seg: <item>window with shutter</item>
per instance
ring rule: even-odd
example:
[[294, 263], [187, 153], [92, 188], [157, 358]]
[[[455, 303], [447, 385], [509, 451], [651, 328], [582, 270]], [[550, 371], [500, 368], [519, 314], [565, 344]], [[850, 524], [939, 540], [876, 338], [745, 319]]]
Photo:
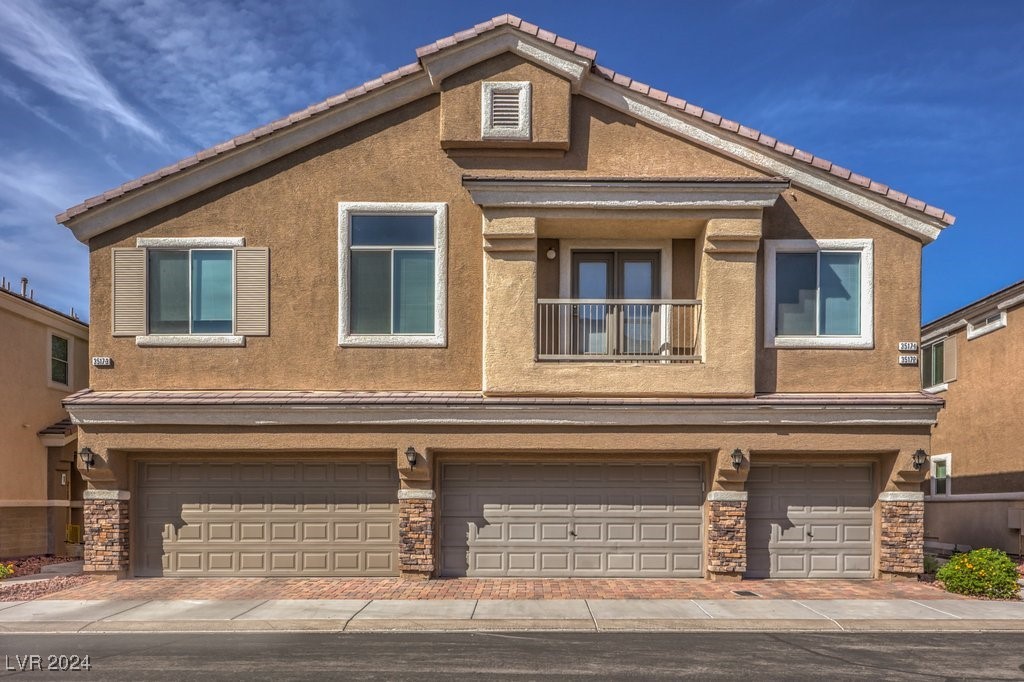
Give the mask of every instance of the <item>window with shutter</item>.
[[489, 139], [531, 140], [531, 84], [527, 82], [483, 82], [482, 87], [482, 138]]

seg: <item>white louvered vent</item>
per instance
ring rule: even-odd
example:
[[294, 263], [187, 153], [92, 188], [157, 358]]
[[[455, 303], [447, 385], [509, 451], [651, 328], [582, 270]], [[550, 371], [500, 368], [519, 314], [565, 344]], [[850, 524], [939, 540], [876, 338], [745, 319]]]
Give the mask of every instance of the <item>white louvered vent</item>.
[[483, 139], [531, 140], [531, 84], [527, 82], [483, 82], [482, 87], [482, 109], [481, 126]]
[[519, 102], [520, 94], [518, 91], [508, 92], [494, 91], [492, 95], [491, 122], [491, 127], [496, 128], [518, 128], [520, 124], [519, 109]]
[[146, 250], [141, 248], [116, 248], [112, 250], [113, 292], [112, 336], [138, 336], [146, 334]]

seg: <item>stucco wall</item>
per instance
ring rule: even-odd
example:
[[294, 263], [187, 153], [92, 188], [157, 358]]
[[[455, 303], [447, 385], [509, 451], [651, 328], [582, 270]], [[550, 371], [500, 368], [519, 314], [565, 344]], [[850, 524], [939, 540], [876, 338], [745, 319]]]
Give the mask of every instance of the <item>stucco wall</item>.
[[1024, 391], [1024, 375], [1017, 364], [1024, 355], [1024, 307], [1019, 306], [1007, 312], [1007, 327], [970, 340], [966, 339], [966, 329], [958, 330], [950, 337], [956, 345], [957, 359], [956, 380], [948, 383], [948, 391], [938, 394], [946, 400], [933, 433], [932, 454], [951, 454], [952, 494], [1024, 492], [1024, 413], [1021, 402]]
[[[66, 417], [60, 402], [68, 393], [87, 387], [89, 354], [85, 328], [75, 325], [77, 338], [59, 317], [23, 301], [13, 300], [4, 293], [5, 298], [0, 304], [0, 346], [3, 350], [3, 361], [0, 365], [0, 482], [0, 501], [47, 500], [47, 451], [37, 436], [39, 431]], [[69, 389], [53, 388], [48, 385], [50, 374], [49, 335], [50, 330], [72, 340], [71, 385]], [[39, 320], [38, 316], [55, 318], [51, 326]], [[6, 513], [0, 504], [0, 514]]]
[[976, 501], [958, 502], [926, 502], [925, 525], [926, 539], [948, 544], [969, 545], [974, 548], [987, 547], [996, 548], [1014, 554], [1020, 554], [1022, 550], [1020, 530], [1010, 529], [1008, 523], [1008, 511], [1012, 508], [1019, 509], [1024, 507], [1024, 501]]

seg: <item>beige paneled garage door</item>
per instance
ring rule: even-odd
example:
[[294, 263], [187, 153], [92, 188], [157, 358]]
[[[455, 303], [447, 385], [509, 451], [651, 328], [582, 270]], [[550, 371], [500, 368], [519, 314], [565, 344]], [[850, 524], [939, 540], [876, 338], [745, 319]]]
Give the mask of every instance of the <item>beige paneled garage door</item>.
[[136, 576], [384, 576], [397, 574], [398, 517], [396, 468], [390, 460], [362, 461], [336, 459], [271, 461], [251, 458], [247, 460], [172, 461], [144, 461], [138, 463], [134, 506], [136, 539], [132, 551]]
[[874, 485], [871, 464], [775, 464], [752, 466], [748, 480], [748, 577], [797, 578], [872, 578], [872, 549]]
[[667, 463], [553, 462], [451, 462], [441, 465], [441, 573], [450, 576], [572, 576], [699, 577], [702, 573], [702, 499], [701, 470], [697, 464]]

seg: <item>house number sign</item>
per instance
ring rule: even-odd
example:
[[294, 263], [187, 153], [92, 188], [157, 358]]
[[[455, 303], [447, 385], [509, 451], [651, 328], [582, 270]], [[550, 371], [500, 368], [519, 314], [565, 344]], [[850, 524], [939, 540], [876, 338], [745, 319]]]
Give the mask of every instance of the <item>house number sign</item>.
[[899, 352], [918, 352], [918, 342], [905, 342], [899, 342], [898, 347]]
[[899, 365], [908, 365], [912, 366], [918, 364], [918, 357], [915, 355], [899, 355]]

